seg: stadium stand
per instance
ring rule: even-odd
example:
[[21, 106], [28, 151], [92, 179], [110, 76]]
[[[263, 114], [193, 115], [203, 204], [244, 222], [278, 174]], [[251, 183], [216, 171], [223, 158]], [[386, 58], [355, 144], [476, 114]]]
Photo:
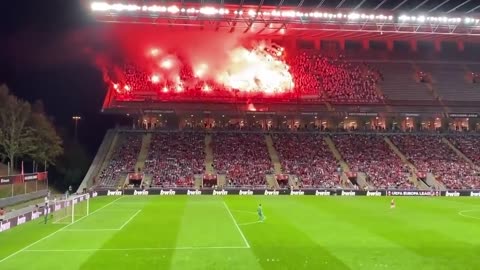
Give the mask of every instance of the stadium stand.
[[[290, 70], [293, 76], [295, 85], [295, 91], [306, 97], [330, 101], [340, 103], [378, 103], [385, 98], [376, 89], [377, 82], [382, 79], [382, 74], [376, 69], [371, 66], [364, 63], [352, 63], [340, 58], [329, 58], [323, 55], [318, 51], [305, 51], [294, 55], [286, 60], [290, 65]], [[160, 78], [154, 82], [151, 76], [147, 71], [136, 65], [130, 63], [125, 65], [124, 71], [126, 83], [129, 87], [129, 91], [137, 92], [150, 91], [162, 92], [166, 89], [170, 90], [178, 88], [176, 80], [168, 80], [164, 81]], [[205, 94], [204, 91], [197, 91], [203, 89], [207, 84], [211, 92], [215, 90], [217, 98], [223, 95], [229, 95], [229, 91], [222, 86], [210, 80], [205, 81], [195, 77], [191, 67], [187, 65], [183, 65], [180, 71], [179, 81], [186, 82], [182, 87], [181, 92], [188, 92], [190, 96], [199, 96]]]
[[437, 177], [440, 182], [444, 183], [447, 188], [452, 189], [468, 189], [480, 187], [480, 180], [475, 171], [467, 162], [463, 160], [444, 143], [441, 140], [441, 136], [431, 135], [396, 135], [390, 137], [395, 144], [407, 157], [416, 167], [421, 172], [427, 173], [431, 172]]
[[337, 164], [335, 159], [321, 135], [304, 134], [277, 133], [272, 136], [276, 150], [280, 158], [281, 164], [284, 172], [298, 177], [300, 181], [298, 184], [301, 187], [312, 187], [335, 188], [340, 186], [339, 176], [336, 170]]
[[479, 85], [467, 80], [467, 66], [463, 64], [433, 63], [421, 63], [417, 65], [422, 68], [425, 72], [429, 73], [432, 79], [432, 84], [439, 95], [443, 100], [454, 101], [480, 101], [480, 85]]
[[[343, 158], [349, 165], [351, 172], [364, 172], [369, 182], [376, 188], [385, 189], [415, 189], [409, 180], [413, 172], [388, 146], [382, 136], [388, 136], [391, 140], [421, 174], [431, 173], [449, 189], [471, 189], [480, 187], [480, 178], [478, 171], [480, 164], [480, 151], [477, 146], [480, 142], [480, 137], [468, 133], [444, 135], [456, 148], [475, 164], [475, 167], [442, 140], [443, 135], [421, 132], [414, 132], [401, 134], [365, 133], [357, 131], [353, 133], [331, 133], [332, 139]], [[231, 130], [225, 126], [212, 133], [213, 168], [215, 173], [226, 176], [226, 187], [266, 187], [266, 176], [274, 174], [264, 134], [256, 128], [239, 129], [234, 125]], [[203, 175], [205, 171], [205, 133], [201, 130], [189, 131], [156, 131], [153, 135], [143, 173], [151, 177], [151, 187], [193, 187], [195, 175]], [[285, 130], [273, 132], [271, 136], [284, 174], [298, 177], [298, 187], [333, 188], [341, 187], [337, 162], [324, 140], [324, 135], [311, 131], [293, 132]], [[118, 187], [123, 176], [130, 172], [134, 172], [136, 162], [142, 143], [142, 133], [119, 131], [118, 140], [109, 160], [105, 161], [102, 170], [97, 176], [96, 185], [100, 187]]]
[[384, 77], [384, 80], [379, 83], [387, 99], [394, 100], [434, 100], [433, 96], [428, 92], [426, 87], [417, 81], [415, 71], [411, 63], [376, 62], [371, 64], [376, 66], [381, 70]]
[[449, 136], [448, 139], [464, 154], [477, 166], [480, 166], [480, 137], [476, 136]]
[[271, 162], [266, 144], [264, 135], [256, 133], [242, 133], [221, 132], [213, 134], [213, 143], [214, 165], [215, 169], [218, 173], [227, 175], [227, 185], [231, 187], [266, 187], [266, 174], [273, 174], [273, 166]]
[[151, 185], [154, 187], [191, 187], [194, 182], [194, 174], [204, 174], [204, 162], [205, 158], [204, 147], [204, 142], [205, 134], [201, 132], [161, 132], [153, 135], [145, 167], [145, 173], [152, 175], [152, 181]]
[[112, 156], [101, 172], [98, 177], [99, 183], [100, 186], [109, 187], [114, 187], [118, 186], [119, 181], [119, 177], [123, 174], [134, 171], [137, 158], [140, 151], [141, 146], [142, 142], [142, 138], [140, 134], [130, 133], [120, 133], [119, 135], [120, 137], [118, 142], [117, 147], [114, 151]]
[[382, 136], [378, 135], [345, 134], [333, 135], [334, 142], [344, 158], [350, 166], [350, 169], [355, 172], [363, 172], [367, 174], [371, 183], [377, 188], [383, 189], [387, 188], [392, 189], [409, 189], [414, 188], [409, 181], [408, 177], [409, 171], [408, 167], [403, 164], [401, 160], [387, 145]]

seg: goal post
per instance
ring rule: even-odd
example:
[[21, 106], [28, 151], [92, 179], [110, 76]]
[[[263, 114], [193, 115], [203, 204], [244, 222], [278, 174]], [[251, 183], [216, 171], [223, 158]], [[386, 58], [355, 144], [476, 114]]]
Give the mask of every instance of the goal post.
[[73, 223], [79, 219], [89, 215], [89, 204], [90, 198], [89, 194], [84, 194], [82, 195], [75, 195], [70, 197], [65, 200], [54, 202], [52, 216], [52, 222], [56, 224], [69, 224]]

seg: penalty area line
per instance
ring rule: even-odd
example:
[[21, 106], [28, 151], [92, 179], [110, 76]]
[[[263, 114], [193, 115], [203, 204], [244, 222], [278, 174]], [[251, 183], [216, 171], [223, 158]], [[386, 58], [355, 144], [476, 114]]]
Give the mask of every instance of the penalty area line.
[[249, 247], [243, 246], [201, 246], [197, 247], [163, 247], [141, 248], [111, 248], [89, 249], [28, 249], [23, 251], [28, 252], [36, 252], [40, 253], [55, 252], [92, 252], [107, 251], [105, 252], [112, 251], [112, 252], [119, 251], [144, 251], [167, 250], [198, 250], [221, 249], [249, 249]]
[[247, 248], [250, 248], [250, 245], [247, 240], [241, 229], [235, 219], [228, 206], [224, 200], [223, 203], [234, 224], [239, 232], [245, 243]]
[[252, 222], [249, 222], [237, 224], [240, 226], [251, 225], [259, 223], [263, 223], [263, 221], [264, 221], [268, 218], [265, 216], [264, 215], [264, 220], [262, 221], [260, 220]]
[[230, 210], [233, 212], [246, 213], [251, 214], [255, 214], [256, 216], [257, 212], [250, 211], [240, 210]]
[[0, 260], [0, 264], [1, 263], [14, 256], [22, 252], [27, 250], [29, 248], [42, 241], [51, 237], [59, 232], [60, 232], [74, 224], [80, 221], [94, 213], [99, 211], [112, 204], [124, 197], [119, 197], [119, 198], [97, 209], [91, 213], [87, 216], [85, 216], [61, 228], [42, 238], [34, 242], [19, 250]]
[[67, 229], [63, 231], [74, 232], [90, 232], [107, 231], [120, 231], [120, 229]]
[[118, 230], [121, 230], [132, 220], [142, 211], [140, 210], [139, 210], [129, 218]]
[[480, 220], [480, 217], [471, 216], [463, 213], [471, 212], [480, 211], [480, 209], [472, 209], [470, 210], [463, 210], [458, 212], [458, 216], [459, 215], [463, 217], [475, 219]]

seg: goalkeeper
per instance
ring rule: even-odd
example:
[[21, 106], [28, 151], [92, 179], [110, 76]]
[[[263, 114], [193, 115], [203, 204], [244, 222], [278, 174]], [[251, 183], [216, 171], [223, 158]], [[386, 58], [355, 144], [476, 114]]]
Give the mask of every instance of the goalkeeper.
[[44, 223], [47, 224], [49, 211], [49, 201], [48, 197], [45, 197], [45, 201], [44, 214]]
[[264, 221], [264, 216], [262, 206], [260, 203], [257, 209], [257, 212], [259, 217], [259, 221], [262, 222]]

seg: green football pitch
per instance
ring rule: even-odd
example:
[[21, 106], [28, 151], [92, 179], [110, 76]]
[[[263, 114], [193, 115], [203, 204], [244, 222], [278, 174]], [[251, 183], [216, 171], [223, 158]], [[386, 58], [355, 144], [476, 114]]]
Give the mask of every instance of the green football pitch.
[[[50, 223], [46, 225], [37, 220], [0, 233], [0, 270], [45, 269], [51, 270], [70, 269], [213, 269], [377, 269], [480, 269], [480, 200], [469, 198], [423, 197], [397, 197], [397, 209], [390, 209], [388, 197], [351, 197], [279, 196], [275, 197], [255, 196], [146, 196], [97, 197], [90, 201], [90, 214], [68, 225]], [[266, 219], [264, 223], [259, 223], [256, 213], [257, 203], [262, 203]]]

